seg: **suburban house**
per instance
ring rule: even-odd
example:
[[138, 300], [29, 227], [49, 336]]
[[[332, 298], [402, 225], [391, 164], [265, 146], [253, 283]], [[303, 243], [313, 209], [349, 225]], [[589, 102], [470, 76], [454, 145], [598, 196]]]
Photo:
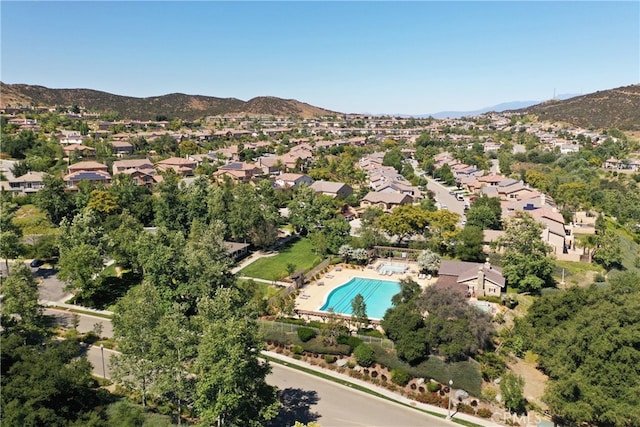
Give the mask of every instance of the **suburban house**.
[[279, 175], [275, 179], [275, 183], [278, 187], [282, 189], [291, 188], [295, 188], [300, 185], [304, 184], [308, 186], [313, 183], [313, 179], [307, 176], [302, 174], [292, 173], [284, 173]]
[[278, 157], [271, 155], [266, 156], [262, 156], [256, 159], [255, 166], [261, 169], [264, 175], [273, 176], [279, 175], [285, 167], [280, 157]]
[[138, 186], [145, 186], [151, 189], [156, 183], [162, 182], [163, 176], [156, 174], [155, 170], [150, 171], [146, 170], [132, 169], [128, 169], [121, 172], [119, 174], [127, 175], [131, 176], [133, 183]]
[[197, 166], [195, 161], [184, 158], [178, 157], [172, 157], [162, 160], [156, 163], [156, 169], [160, 172], [164, 172], [172, 168], [178, 175], [183, 176], [189, 176], [193, 175], [196, 167]]
[[111, 175], [105, 170], [81, 170], [72, 172], [65, 176], [63, 179], [68, 189], [77, 190], [78, 184], [82, 181], [87, 181], [91, 182], [95, 184], [99, 184], [108, 185], [111, 181]]
[[507, 179], [500, 182], [496, 185], [481, 188], [481, 192], [491, 197], [498, 197], [502, 200], [507, 201], [529, 199], [533, 197], [537, 197], [541, 194], [536, 190], [523, 183], [523, 181], [519, 181], [512, 179]]
[[134, 148], [132, 144], [126, 141], [119, 141], [115, 140], [110, 142], [110, 143], [113, 148], [116, 155], [116, 156], [120, 157], [133, 154]]
[[225, 180], [225, 178], [229, 178], [233, 181], [246, 183], [250, 181], [255, 177], [263, 175], [263, 171], [259, 168], [252, 164], [244, 162], [234, 162], [219, 167], [217, 171], [212, 174], [214, 178], [221, 182]]
[[489, 263], [480, 263], [446, 260], [442, 260], [439, 265], [437, 284], [459, 288], [462, 287], [470, 297], [489, 296], [499, 296], [506, 291], [506, 282], [501, 270], [493, 266]]
[[45, 174], [44, 172], [34, 172], [30, 171], [25, 174], [21, 176], [9, 180], [9, 191], [15, 192], [21, 195], [25, 195], [30, 193], [34, 193], [38, 191], [44, 187], [43, 178]]
[[363, 208], [370, 207], [377, 207], [388, 212], [398, 206], [413, 203], [413, 198], [409, 195], [393, 192], [389, 193], [373, 192], [369, 192], [361, 201], [361, 205]]
[[391, 182], [377, 188], [377, 192], [386, 193], [397, 193], [409, 195], [415, 199], [418, 199], [422, 197], [422, 194], [418, 187], [413, 186], [408, 183], [404, 182]]
[[88, 137], [84, 136], [83, 137], [79, 131], [71, 131], [63, 130], [61, 134], [57, 136], [59, 143], [63, 145], [76, 144], [82, 144]]
[[155, 169], [153, 164], [150, 160], [146, 159], [131, 159], [114, 161], [112, 167], [112, 173], [115, 175], [119, 173], [124, 173], [131, 170], [144, 172], [148, 174], [155, 174]]
[[108, 167], [104, 164], [98, 162], [92, 161], [80, 161], [82, 162], [75, 163], [68, 166], [68, 173], [72, 173], [82, 171], [89, 171], [108, 172]]
[[65, 152], [65, 157], [70, 157], [74, 153], [79, 157], [94, 157], [96, 152], [95, 148], [82, 145], [83, 144], [74, 144], [68, 145], [62, 147], [64, 154]]
[[319, 180], [312, 183], [310, 186], [315, 192], [317, 194], [327, 195], [333, 197], [347, 197], [353, 194], [353, 188], [348, 185], [344, 183]]
[[223, 244], [227, 249], [227, 254], [236, 260], [243, 258], [248, 254], [248, 249], [250, 245], [245, 243], [232, 242], [228, 241], [224, 241]]

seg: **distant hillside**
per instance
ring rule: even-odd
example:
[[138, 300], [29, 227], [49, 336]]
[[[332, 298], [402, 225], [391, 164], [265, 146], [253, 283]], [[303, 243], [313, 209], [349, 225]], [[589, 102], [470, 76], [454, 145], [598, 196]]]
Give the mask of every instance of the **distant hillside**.
[[582, 96], [578, 96], [565, 100], [553, 100], [514, 111], [535, 114], [541, 120], [564, 122], [585, 128], [605, 129], [614, 127], [623, 130], [640, 130], [640, 84], [636, 84], [613, 89], [600, 91]]
[[[444, 111], [424, 116], [425, 117], [430, 116], [434, 118], [459, 118], [473, 116], [491, 112], [500, 112], [517, 109], [521, 109], [539, 104], [543, 101], [517, 101], [505, 102], [492, 106], [470, 111]], [[559, 100], [567, 99], [578, 95], [576, 94], [560, 94], [554, 99]]]
[[275, 97], [257, 97], [245, 102], [235, 98], [221, 98], [177, 93], [154, 97], [143, 98], [127, 97], [89, 89], [51, 89], [41, 86], [18, 84], [5, 84], [0, 82], [0, 107], [37, 105], [42, 106], [66, 106], [77, 105], [91, 111], [104, 112], [117, 112], [122, 118], [146, 120], [154, 119], [158, 116], [165, 116], [171, 119], [195, 120], [206, 116], [235, 114], [284, 116], [295, 115], [306, 118], [335, 114], [334, 112], [291, 99], [283, 99]]

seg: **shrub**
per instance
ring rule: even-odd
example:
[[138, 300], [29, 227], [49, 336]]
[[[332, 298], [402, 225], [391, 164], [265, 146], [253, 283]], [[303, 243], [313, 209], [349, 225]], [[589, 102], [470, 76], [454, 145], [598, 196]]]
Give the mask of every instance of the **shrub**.
[[413, 396], [414, 400], [423, 403], [436, 406], [442, 407], [446, 407], [448, 403], [446, 397], [444, 398], [440, 396], [436, 393], [421, 393]]
[[336, 361], [336, 357], [332, 355], [325, 355], [324, 358], [325, 362], [329, 364], [331, 364], [335, 362]]
[[302, 327], [298, 328], [297, 333], [299, 338], [302, 342], [306, 342], [310, 340], [316, 336], [317, 332], [313, 329], [305, 327]]
[[322, 322], [313, 320], [315, 321], [310, 321], [306, 324], [310, 327], [317, 328], [319, 329], [322, 328], [324, 324]]
[[461, 402], [462, 403], [458, 403], [456, 410], [459, 412], [470, 414], [475, 414], [475, 411], [473, 407], [472, 406]]
[[379, 331], [375, 329], [359, 329], [358, 332], [359, 335], [369, 336], [372, 337], [382, 338], [386, 337]]
[[352, 351], [363, 343], [363, 341], [357, 337], [351, 336], [340, 335], [336, 341], [340, 344], [350, 345], [349, 346], [352, 350]]
[[320, 339], [315, 338], [303, 343], [302, 344], [304, 350], [311, 353], [320, 354], [334, 354], [347, 355], [351, 354], [351, 350], [348, 345], [343, 345], [339, 344], [335, 346], [330, 346], [324, 345]]
[[350, 369], [356, 368], [355, 367], [356, 365], [357, 364], [352, 361], [348, 361], [347, 363], [347, 367]]
[[403, 370], [397, 369], [392, 369], [391, 374], [391, 379], [394, 383], [399, 385], [404, 386], [409, 382], [410, 378], [410, 377], [409, 373]]
[[306, 323], [304, 319], [290, 318], [281, 318], [276, 322], [281, 323], [283, 323], [299, 325], [303, 325]]
[[372, 348], [365, 344], [361, 344], [355, 348], [354, 352], [354, 356], [359, 364], [362, 366], [367, 367], [371, 366], [375, 361], [375, 354]]
[[276, 344], [285, 345], [291, 344], [291, 340], [287, 334], [283, 332], [275, 330], [267, 330], [264, 337], [266, 341], [272, 342]]
[[291, 349], [292, 352], [297, 355], [301, 355], [304, 351], [303, 347], [299, 345], [293, 345]]
[[477, 410], [477, 415], [482, 418], [488, 419], [492, 417], [492, 411], [488, 408], [481, 408]]
[[427, 389], [430, 393], [434, 393], [439, 391], [441, 387], [442, 386], [438, 383], [430, 381], [430, 382], [427, 383]]

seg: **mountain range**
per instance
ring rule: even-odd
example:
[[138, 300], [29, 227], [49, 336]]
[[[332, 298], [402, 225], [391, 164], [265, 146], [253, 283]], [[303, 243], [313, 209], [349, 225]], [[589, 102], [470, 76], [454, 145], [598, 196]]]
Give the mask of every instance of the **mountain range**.
[[35, 105], [44, 106], [68, 106], [77, 105], [90, 111], [103, 112], [115, 112], [122, 118], [145, 120], [153, 120], [160, 116], [172, 119], [196, 120], [206, 116], [223, 115], [240, 115], [297, 116], [307, 118], [337, 114], [338, 113], [295, 100], [272, 97], [257, 97], [245, 102], [235, 98], [224, 98], [176, 93], [152, 97], [140, 98], [116, 95], [105, 92], [88, 89], [52, 89], [41, 86], [21, 84], [7, 84], [0, 82], [0, 108]]
[[[446, 118], [461, 118], [461, 117], [478, 115], [490, 112], [501, 112], [505, 111], [525, 108], [542, 103], [543, 101], [514, 101], [501, 103], [496, 105], [475, 110], [465, 111], [443, 111], [431, 114], [421, 115], [421, 117]], [[558, 100], [565, 100], [579, 95], [577, 94], [560, 94], [553, 99]]]
[[[221, 115], [252, 116], [296, 116], [304, 118], [343, 114], [295, 100], [272, 97], [257, 97], [245, 102], [235, 98], [221, 98], [177, 93], [145, 98], [128, 97], [89, 89], [52, 89], [41, 86], [21, 84], [7, 84], [0, 82], [0, 108], [27, 106], [68, 106], [76, 105], [91, 111], [116, 113], [124, 119], [153, 120], [160, 116], [172, 119], [197, 120], [207, 116]], [[640, 130], [640, 83], [583, 95], [561, 95], [552, 100], [543, 102], [531, 101], [520, 101], [504, 103], [474, 111], [453, 111], [430, 114], [434, 118], [472, 116], [492, 111], [499, 112], [517, 112], [537, 115], [539, 119], [566, 123], [586, 128], [600, 129], [617, 127], [622, 130]]]

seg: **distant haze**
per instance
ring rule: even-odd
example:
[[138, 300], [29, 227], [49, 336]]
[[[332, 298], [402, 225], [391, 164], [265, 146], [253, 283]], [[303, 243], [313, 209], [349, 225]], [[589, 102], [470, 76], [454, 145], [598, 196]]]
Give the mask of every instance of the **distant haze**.
[[[510, 102], [506, 102], [472, 111], [443, 111], [435, 113], [416, 116], [417, 117], [449, 118], [458, 118], [477, 115], [489, 112], [500, 112], [519, 109], [539, 104], [545, 101], [512, 101]], [[560, 94], [555, 97], [556, 100], [564, 100], [579, 96], [579, 94]]]

